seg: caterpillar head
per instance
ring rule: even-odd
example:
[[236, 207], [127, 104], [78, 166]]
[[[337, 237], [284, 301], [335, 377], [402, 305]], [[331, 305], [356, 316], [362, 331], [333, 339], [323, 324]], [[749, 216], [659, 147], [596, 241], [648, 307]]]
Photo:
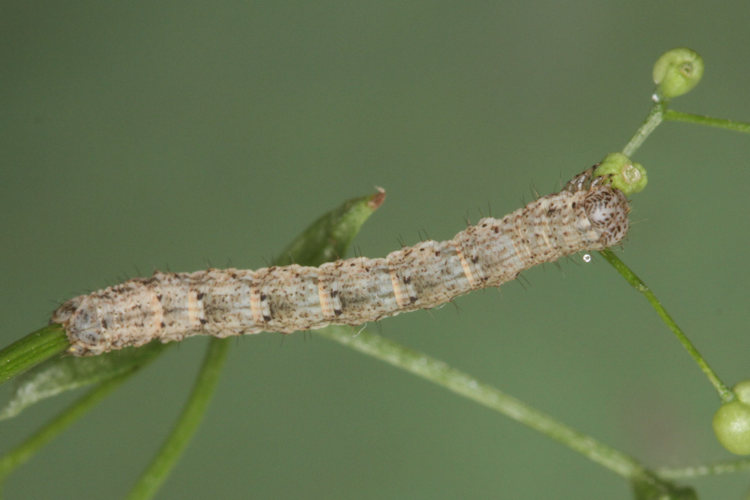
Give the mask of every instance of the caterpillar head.
[[629, 226], [628, 216], [630, 209], [626, 196], [619, 190], [604, 184], [599, 184], [592, 186], [584, 200], [584, 208], [586, 215], [594, 228], [601, 234], [599, 242], [604, 249], [620, 242], [626, 236]]

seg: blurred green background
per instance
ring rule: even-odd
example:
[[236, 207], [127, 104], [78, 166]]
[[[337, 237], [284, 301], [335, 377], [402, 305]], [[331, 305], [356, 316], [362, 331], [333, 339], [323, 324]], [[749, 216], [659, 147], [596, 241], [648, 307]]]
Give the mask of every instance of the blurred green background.
[[[626, 143], [650, 107], [652, 64], [665, 49], [688, 45], [704, 56], [707, 70], [699, 87], [674, 103], [681, 110], [750, 121], [750, 3], [743, 1], [526, 2], [4, 2], [0, 10], [0, 340], [6, 344], [47, 323], [51, 311], [64, 299], [158, 269], [189, 271], [209, 266], [262, 267], [315, 217], [347, 199], [385, 186], [389, 198], [356, 239], [358, 253], [375, 257], [422, 238], [445, 239], [489, 211], [500, 216], [545, 193]], [[212, 406], [196, 439], [162, 490], [160, 498], [389, 498], [628, 499], [627, 482], [554, 442], [449, 392], [311, 334], [238, 337]], [[453, 307], [404, 315], [370, 326], [377, 332], [448, 362], [653, 465], [681, 465], [729, 458], [714, 440], [709, 423], [718, 403], [716, 393], [648, 305], [598, 256], [588, 265], [579, 256], [524, 273], [527, 281], [464, 297]], [[747, 292], [748, 202], [750, 136], [667, 122], [634, 157], [649, 169], [650, 186], [634, 198], [631, 234], [620, 254], [652, 287], [728, 384], [750, 377]], [[20, 469], [7, 483], [7, 498], [114, 498], [125, 493], [161, 443], [189, 391], [207, 342], [201, 338], [184, 342], [141, 373]], [[0, 426], [1, 451], [6, 451], [79, 395], [49, 401]], [[743, 498], [750, 485], [745, 475], [694, 480], [703, 498]]]

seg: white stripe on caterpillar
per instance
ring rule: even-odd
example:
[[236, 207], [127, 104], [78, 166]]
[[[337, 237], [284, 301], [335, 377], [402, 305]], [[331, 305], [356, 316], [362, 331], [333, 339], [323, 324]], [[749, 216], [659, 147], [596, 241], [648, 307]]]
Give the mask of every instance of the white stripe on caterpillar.
[[64, 325], [71, 345], [69, 351], [76, 355], [93, 355], [130, 346], [139, 346], [159, 338], [162, 342], [177, 341], [194, 334], [205, 334], [221, 337], [267, 331], [289, 332], [321, 328], [329, 324], [358, 325], [411, 310], [432, 308], [475, 289], [498, 285], [513, 279], [524, 269], [583, 250], [600, 250], [619, 243], [627, 233], [629, 205], [624, 194], [608, 185], [605, 177], [592, 178], [593, 168], [572, 179], [561, 192], [545, 196], [500, 219], [485, 218], [448, 241], [427, 241], [392, 252], [385, 259], [356, 258], [327, 263], [316, 268], [293, 265], [254, 270], [212, 269], [190, 273], [155, 273], [151, 278], [136, 278], [121, 284], [71, 299], [54, 312], [51, 321]]

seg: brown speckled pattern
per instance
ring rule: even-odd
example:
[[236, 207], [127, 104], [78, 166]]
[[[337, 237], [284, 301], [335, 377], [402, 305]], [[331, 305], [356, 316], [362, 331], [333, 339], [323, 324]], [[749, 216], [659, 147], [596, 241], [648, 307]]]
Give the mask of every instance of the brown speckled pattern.
[[139, 346], [158, 338], [163, 342], [176, 341], [195, 334], [205, 334], [220, 337], [269, 331], [289, 332], [320, 328], [329, 324], [358, 325], [402, 312], [435, 307], [472, 290], [501, 284], [514, 278], [523, 270], [582, 250], [600, 250], [618, 243], [627, 234], [629, 205], [624, 195], [600, 179], [592, 180], [590, 169], [569, 182], [561, 192], [543, 197], [500, 219], [487, 218], [459, 233], [451, 240], [442, 242], [428, 241], [390, 253], [386, 258], [356, 258], [327, 263], [316, 268], [294, 265], [254, 270], [212, 269], [190, 273], [155, 273], [151, 278], [140, 278], [69, 300], [54, 313], [51, 321], [65, 326], [71, 345], [70, 352], [76, 355], [93, 355], [129, 346]]

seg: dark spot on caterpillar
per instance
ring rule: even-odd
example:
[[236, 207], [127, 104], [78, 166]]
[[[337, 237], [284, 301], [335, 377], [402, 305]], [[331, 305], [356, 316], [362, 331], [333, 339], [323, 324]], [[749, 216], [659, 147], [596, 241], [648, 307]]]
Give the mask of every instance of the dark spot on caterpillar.
[[266, 301], [268, 297], [265, 293], [261, 293], [260, 296], [260, 300], [262, 301]]
[[494, 233], [497, 234], [501, 231], [500, 230], [498, 226], [493, 226], [493, 228], [492, 228]]
[[202, 324], [200, 325], [205, 325], [207, 323], [209, 323], [207, 322], [209, 321], [204, 318], [200, 318], [199, 321]]
[[162, 294], [157, 294], [156, 297], [159, 302], [161, 302], [162, 298]]
[[412, 304], [416, 302], [418, 299], [418, 297], [410, 296], [409, 299]]
[[197, 293], [196, 298], [197, 296], [197, 300], [202, 300], [205, 294], [202, 292], [198, 292], [200, 293]]
[[334, 309], [334, 314], [335, 316], [339, 316], [344, 312], [340, 309]]
[[264, 313], [263, 318], [263, 319], [266, 323], [267, 322], [271, 321], [272, 317], [269, 315], [265, 315]]
[[160, 324], [161, 329], [162, 328], [165, 328], [166, 326], [166, 325], [164, 321], [163, 320]]
[[104, 319], [102, 319], [101, 322], [101, 326], [103, 329], [107, 329], [108, 328], [108, 324], [106, 320]]
[[411, 283], [411, 278], [410, 276], [406, 276], [402, 278], [402, 280], [404, 284], [408, 284]]
[[475, 264], [478, 263], [479, 259], [479, 257], [475, 255], [470, 258], [471, 262]]
[[331, 297], [334, 298], [338, 296], [339, 295], [339, 291], [335, 289], [333, 290], [331, 290]]

